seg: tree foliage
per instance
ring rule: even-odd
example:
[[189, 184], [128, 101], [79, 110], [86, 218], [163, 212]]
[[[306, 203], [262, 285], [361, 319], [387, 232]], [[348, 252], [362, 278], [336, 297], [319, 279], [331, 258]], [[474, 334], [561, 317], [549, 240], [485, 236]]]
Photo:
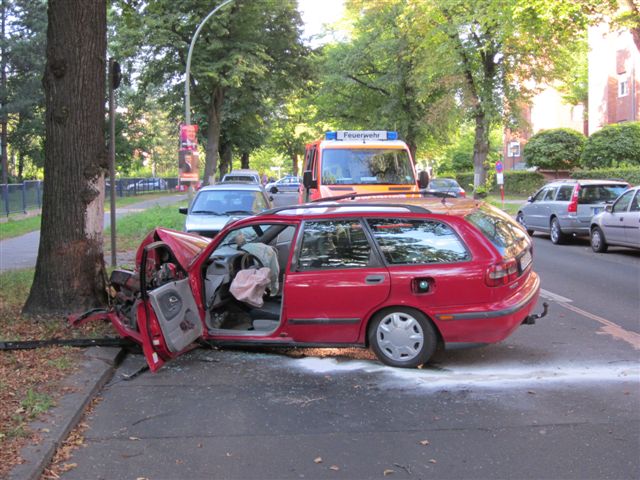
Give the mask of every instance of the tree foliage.
[[542, 131], [532, 136], [523, 149], [523, 157], [527, 166], [532, 167], [533, 166], [548, 170], [570, 170], [579, 166], [582, 153], [586, 139], [584, 135], [574, 130], [566, 128], [556, 128]]
[[8, 145], [12, 155], [16, 160], [15, 171], [18, 181], [22, 180], [25, 169], [33, 170], [31, 166], [42, 167], [43, 159], [44, 119], [44, 99], [42, 83], [45, 61], [45, 49], [47, 20], [45, 0], [3, 0], [1, 12], [6, 32], [0, 40], [2, 53], [3, 82], [0, 86], [0, 120], [7, 125], [7, 137], [2, 139], [3, 146]]
[[[223, 143], [243, 153], [253, 150], [264, 141], [262, 124], [270, 106], [277, 104], [304, 74], [305, 49], [300, 41], [300, 17], [293, 0], [267, 0], [259, 1], [237, 0], [218, 12], [203, 26], [193, 51], [190, 82], [193, 119], [201, 128], [203, 142], [206, 146], [205, 182], [216, 172], [218, 153]], [[175, 119], [181, 118], [187, 52], [196, 27], [219, 2], [157, 0], [137, 2], [121, 0], [118, 18], [119, 51], [130, 58], [132, 67], [139, 71], [139, 85], [142, 96], [151, 86], [162, 90], [160, 100]], [[143, 44], [143, 48], [136, 51], [131, 50], [131, 44], [137, 40]]]
[[626, 123], [616, 124], [605, 126], [591, 135], [586, 142], [582, 156], [582, 165], [587, 168], [602, 168], [622, 166], [640, 166], [640, 122], [630, 122]]

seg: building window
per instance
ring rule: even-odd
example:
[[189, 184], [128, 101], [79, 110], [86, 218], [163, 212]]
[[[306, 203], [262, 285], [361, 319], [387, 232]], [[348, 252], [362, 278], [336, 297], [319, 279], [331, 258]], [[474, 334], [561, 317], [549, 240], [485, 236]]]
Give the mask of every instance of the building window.
[[629, 84], [628, 77], [624, 76], [626, 77], [619, 77], [618, 82], [618, 97], [623, 97], [628, 95], [629, 93]]
[[515, 141], [509, 143], [508, 152], [508, 156], [511, 157], [520, 157], [521, 153], [520, 148], [520, 143]]

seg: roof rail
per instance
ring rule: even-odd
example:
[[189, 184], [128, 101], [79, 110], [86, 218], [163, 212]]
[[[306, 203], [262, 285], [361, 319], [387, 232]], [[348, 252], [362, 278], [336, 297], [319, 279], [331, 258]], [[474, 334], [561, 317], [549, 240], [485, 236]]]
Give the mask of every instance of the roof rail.
[[335, 201], [345, 199], [353, 199], [363, 197], [381, 197], [396, 196], [419, 195], [422, 197], [428, 197], [426, 196], [441, 198], [455, 198], [455, 195], [448, 192], [438, 192], [430, 190], [422, 189], [418, 191], [386, 192], [358, 193], [351, 193], [328, 197], [320, 198], [312, 201], [311, 203], [327, 201]]
[[412, 213], [433, 213], [428, 209], [417, 205], [388, 203], [365, 203], [349, 204], [333, 202], [329, 202], [325, 203], [310, 203], [278, 207], [264, 211], [256, 215], [257, 216], [267, 215], [279, 213], [283, 211], [301, 209], [318, 209], [322, 208], [355, 207], [360, 207], [364, 208], [369, 207], [380, 207], [403, 208]]

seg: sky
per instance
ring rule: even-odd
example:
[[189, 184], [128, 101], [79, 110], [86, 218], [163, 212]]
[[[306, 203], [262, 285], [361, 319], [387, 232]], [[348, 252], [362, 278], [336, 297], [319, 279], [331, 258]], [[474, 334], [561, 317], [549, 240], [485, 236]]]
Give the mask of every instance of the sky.
[[319, 35], [322, 31], [323, 24], [333, 23], [341, 19], [344, 13], [344, 0], [298, 0], [299, 9], [301, 13], [303, 22], [305, 24], [303, 36], [312, 46], [316, 46], [322, 42], [318, 39], [312, 40], [308, 40], [315, 35]]

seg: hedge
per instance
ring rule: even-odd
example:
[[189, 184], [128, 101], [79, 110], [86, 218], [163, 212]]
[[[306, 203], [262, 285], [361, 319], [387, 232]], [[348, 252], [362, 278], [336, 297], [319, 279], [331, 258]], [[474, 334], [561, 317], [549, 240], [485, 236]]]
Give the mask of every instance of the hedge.
[[[509, 170], [504, 172], [504, 190], [506, 195], [530, 195], [546, 183], [544, 176], [538, 172]], [[438, 175], [440, 177], [454, 177], [462, 187], [470, 193], [473, 191], [474, 172], [444, 172]], [[495, 176], [491, 177], [491, 191], [495, 193], [499, 193], [499, 187], [495, 182]]]
[[636, 167], [625, 167], [623, 168], [608, 168], [584, 170], [577, 170], [571, 173], [571, 177], [575, 179], [614, 179], [626, 181], [632, 185], [640, 185], [640, 168]]

